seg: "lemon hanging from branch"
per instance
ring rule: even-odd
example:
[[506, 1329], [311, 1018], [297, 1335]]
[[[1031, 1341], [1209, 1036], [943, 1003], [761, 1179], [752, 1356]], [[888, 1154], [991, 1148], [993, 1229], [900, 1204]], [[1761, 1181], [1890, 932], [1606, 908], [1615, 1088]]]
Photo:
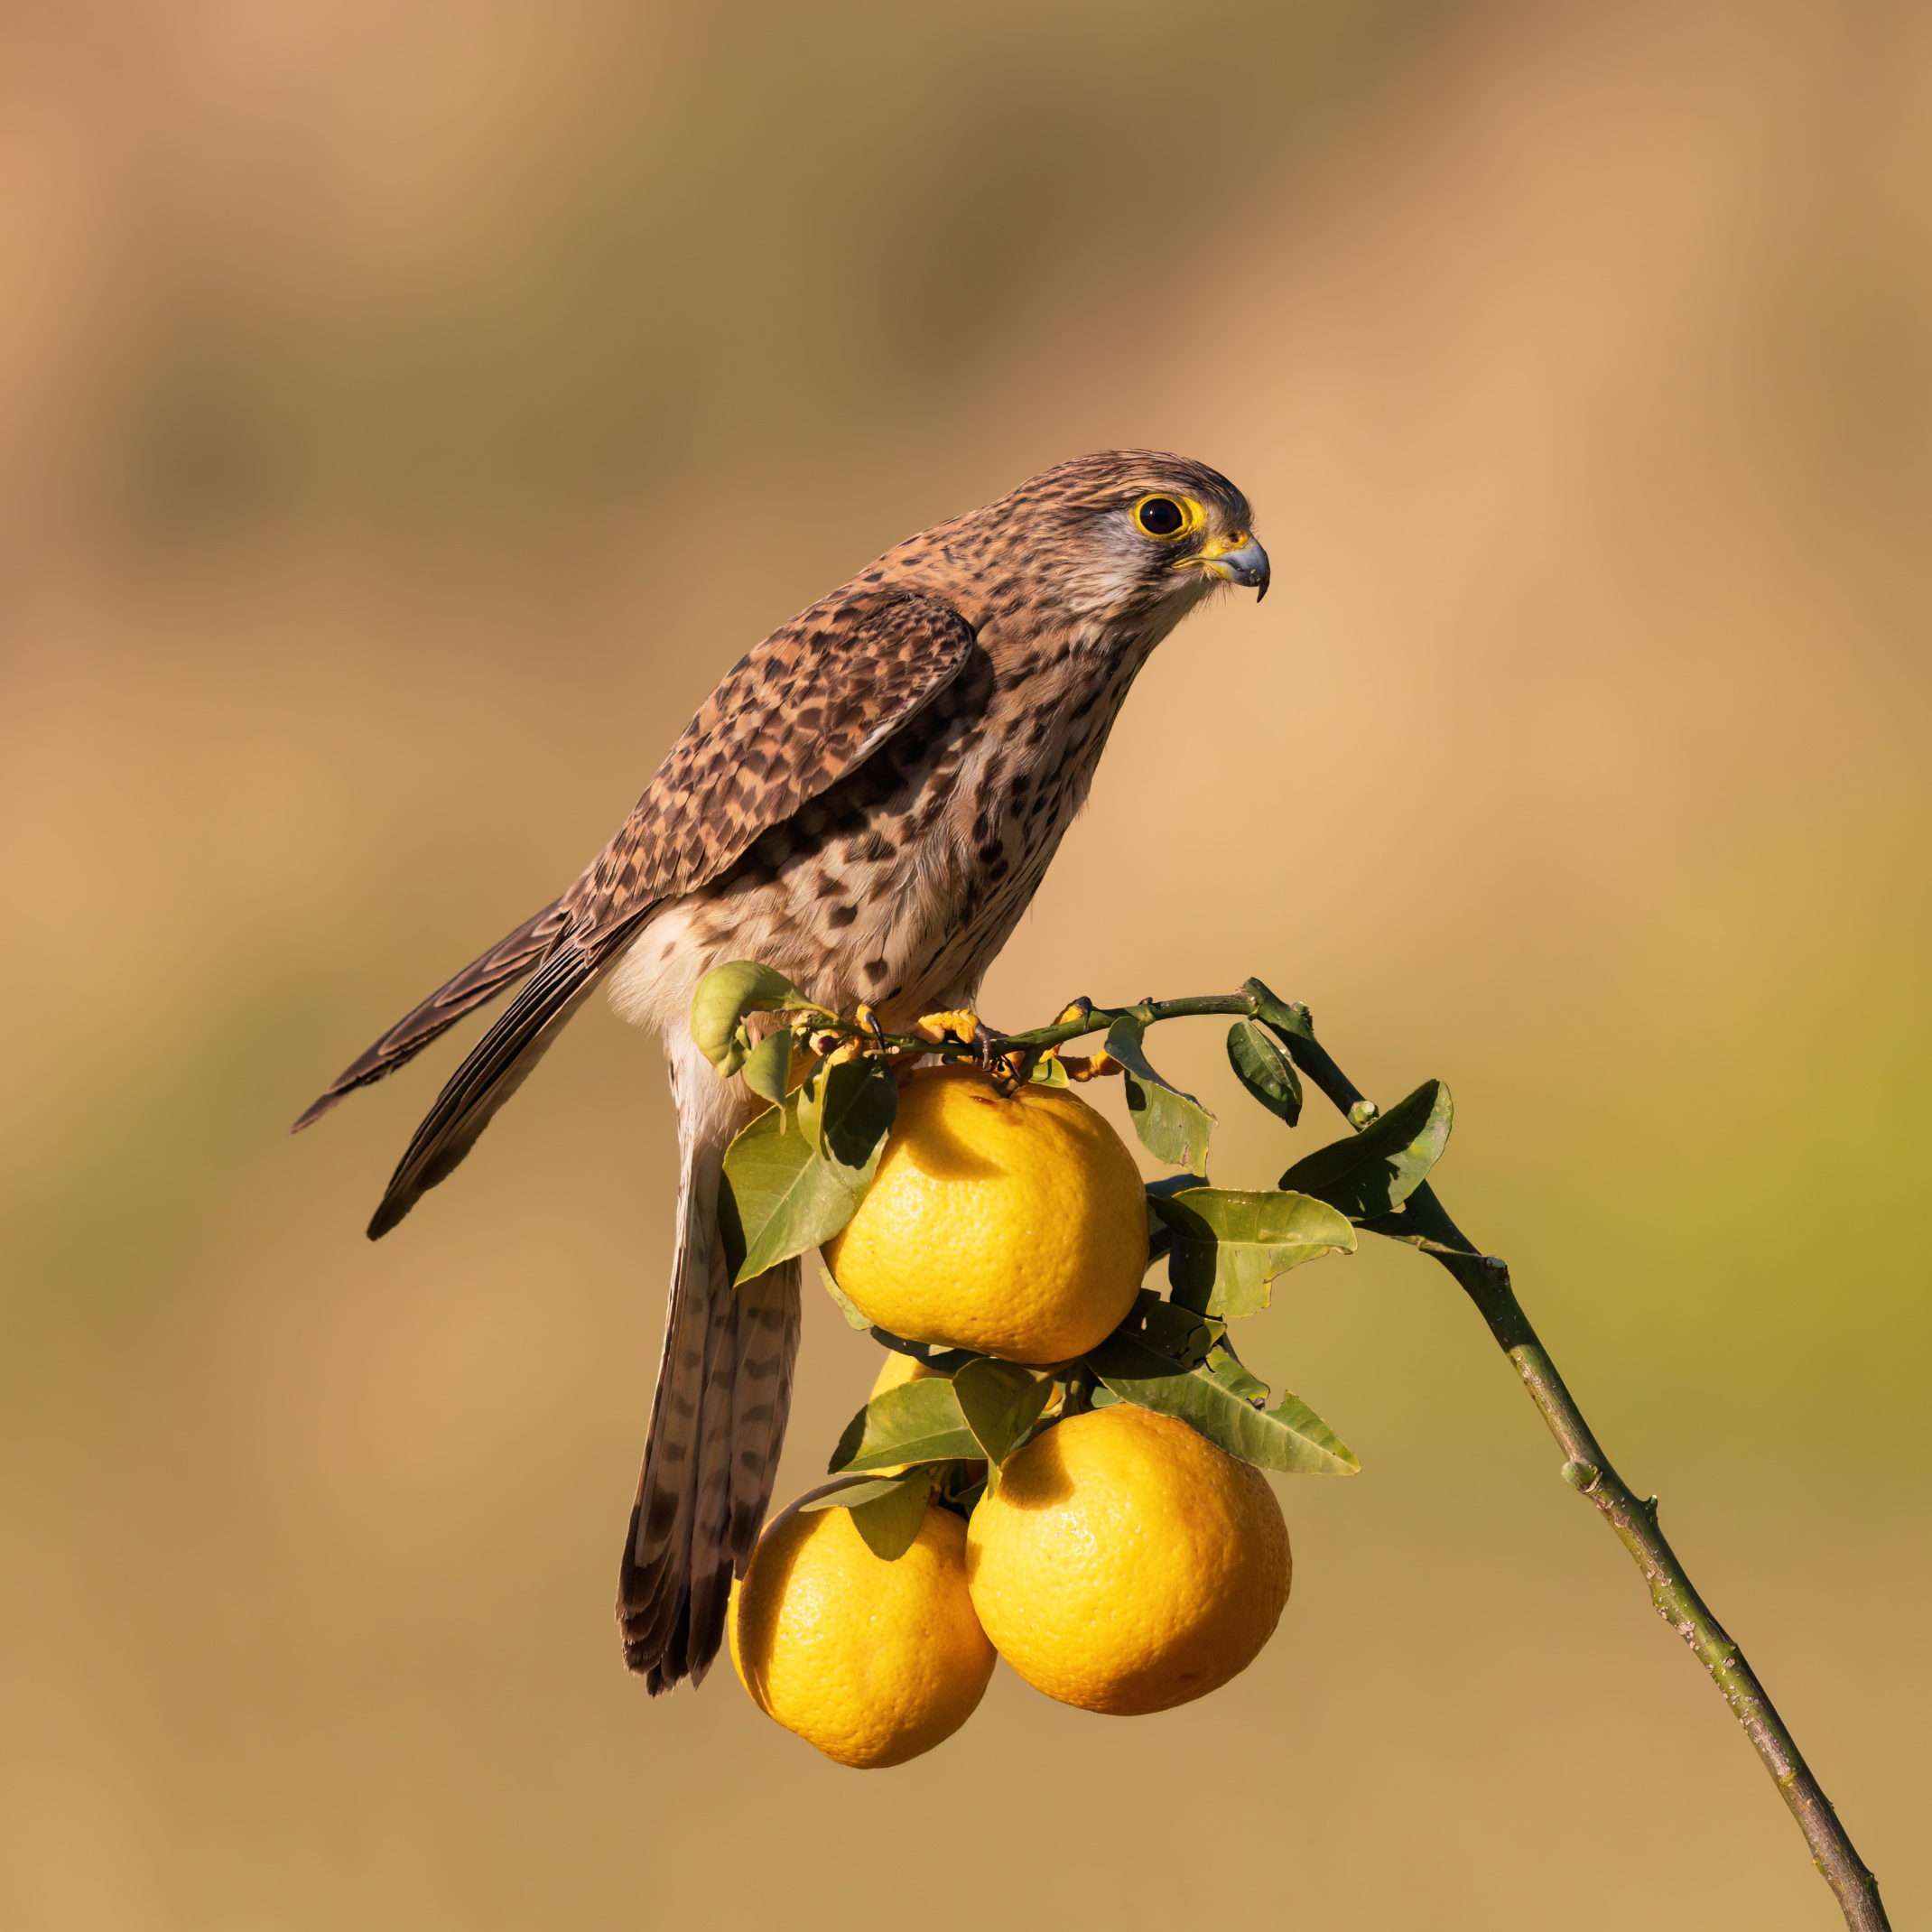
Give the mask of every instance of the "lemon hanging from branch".
[[965, 1349], [1023, 1363], [1053, 1363], [1081, 1354], [1111, 1333], [1132, 1308], [1147, 1262], [1144, 1184], [1129, 1150], [1102, 1117], [1069, 1091], [1026, 1085], [1009, 1095], [976, 1068], [956, 1065], [919, 1072], [906, 1082], [876, 1176], [853, 1217], [825, 1249], [842, 1293], [875, 1324], [905, 1340]]

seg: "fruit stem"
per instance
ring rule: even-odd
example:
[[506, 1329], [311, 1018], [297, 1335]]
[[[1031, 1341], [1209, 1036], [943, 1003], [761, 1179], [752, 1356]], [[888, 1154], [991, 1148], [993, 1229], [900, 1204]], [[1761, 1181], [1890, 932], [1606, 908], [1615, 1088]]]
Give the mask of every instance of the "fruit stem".
[[[1612, 1468], [1513, 1292], [1508, 1267], [1500, 1259], [1476, 1251], [1425, 1182], [1411, 1194], [1398, 1214], [1381, 1217], [1377, 1231], [1407, 1240], [1437, 1260], [1467, 1293], [1518, 1373], [1565, 1454], [1562, 1478], [1594, 1506], [1643, 1572], [1654, 1607], [1704, 1665], [1760, 1755], [1812, 1850], [1814, 1862], [1834, 1893], [1851, 1932], [1890, 1932], [1876, 1879], [1863, 1862], [1756, 1675], [1696, 1590], [1658, 1526], [1657, 1497], [1639, 1500]], [[1305, 1033], [1277, 1027], [1296, 1065], [1351, 1122], [1374, 1117], [1359, 1111], [1366, 1100], [1314, 1040], [1311, 1026]]]

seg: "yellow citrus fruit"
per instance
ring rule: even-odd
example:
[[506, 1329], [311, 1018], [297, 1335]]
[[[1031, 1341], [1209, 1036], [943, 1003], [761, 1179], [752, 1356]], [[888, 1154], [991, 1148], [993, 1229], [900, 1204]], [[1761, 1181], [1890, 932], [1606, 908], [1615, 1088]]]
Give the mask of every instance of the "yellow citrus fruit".
[[1007, 1461], [998, 1490], [978, 1503], [968, 1531], [967, 1570], [973, 1604], [993, 1645], [1027, 1682], [1058, 1700], [1102, 1714], [1140, 1714], [1168, 1709], [1216, 1690], [1252, 1662], [1274, 1630], [1290, 1592], [1291, 1561], [1286, 1528], [1270, 1486], [1259, 1471], [1226, 1454], [1183, 1423], [1122, 1402], [1061, 1422]]
[[1026, 1085], [1008, 1098], [977, 1069], [955, 1066], [920, 1071], [901, 1090], [896, 1119], [872, 1184], [854, 1217], [825, 1249], [842, 1292], [876, 1324], [905, 1339], [962, 1347], [1023, 1363], [1048, 1363], [1083, 1353], [1117, 1327], [1134, 1302], [1148, 1258], [1144, 1188], [1133, 1159], [1106, 1120], [1070, 1091]]
[[838, 1762], [860, 1769], [896, 1766], [933, 1748], [958, 1729], [979, 1705], [996, 1657], [974, 1614], [964, 1574], [965, 1524], [958, 1515], [931, 1504], [914, 1544], [892, 1563], [873, 1555], [845, 1509], [785, 1512], [766, 1528], [730, 1602], [728, 1638], [738, 1675], [759, 1708]]

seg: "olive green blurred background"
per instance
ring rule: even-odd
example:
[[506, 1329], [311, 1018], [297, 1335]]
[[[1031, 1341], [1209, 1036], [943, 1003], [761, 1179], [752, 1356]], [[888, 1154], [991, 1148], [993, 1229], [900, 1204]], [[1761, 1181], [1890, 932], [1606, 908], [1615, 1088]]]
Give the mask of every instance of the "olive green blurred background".
[[[1283, 1482], [1299, 1574], [1280, 1636], [1235, 1687], [1184, 1712], [1120, 1725], [1049, 1704], [1003, 1671], [969, 1729], [915, 1766], [861, 1779], [758, 1717], [729, 1674], [655, 1704], [621, 1671], [608, 1609], [658, 1346], [673, 1189], [671, 1116], [654, 1043], [590, 1009], [459, 1175], [379, 1248], [359, 1229], [458, 1042], [292, 1142], [284, 1124], [370, 1036], [575, 874], [723, 668], [771, 627], [898, 537], [1087, 448], [1151, 443], [1221, 466], [1255, 501], [1276, 587], [1191, 622], [1144, 673], [1091, 798], [985, 1000], [1010, 1026], [1066, 999], [1213, 990], [1254, 972], [1309, 1004], [1343, 1066], [1384, 1101], [1440, 1074], [1461, 1106], [1441, 1189], [1475, 1238], [1501, 1252], [1589, 1415], [1768, 1682], [1907, 1926], [1932, 1909], [1927, 1661], [1927, 658], [1932, 599], [1932, 15], [1881, 0], [887, 5], [26, 0], [0, 28], [0, 793], [5, 810], [5, 1339], [0, 1341], [0, 1921], [26, 1932], [844, 1926], [904, 1912], [938, 1931], [1092, 1914], [1129, 1928], [1263, 1915], [1345, 1928], [1829, 1927], [1837, 1917], [1770, 1785], [1445, 1277], [1393, 1248], [1297, 1275], [1249, 1344], [1258, 1369], [1313, 1401], [1363, 1458], [1359, 1479]], [[870, 1378], [872, 1351], [814, 1295], [780, 1497], [806, 1486]], [[1333, 1123], [1286, 1138], [1236, 1096], [1207, 1026], [1160, 1045], [1224, 1115], [1216, 1177], [1261, 1183]]]

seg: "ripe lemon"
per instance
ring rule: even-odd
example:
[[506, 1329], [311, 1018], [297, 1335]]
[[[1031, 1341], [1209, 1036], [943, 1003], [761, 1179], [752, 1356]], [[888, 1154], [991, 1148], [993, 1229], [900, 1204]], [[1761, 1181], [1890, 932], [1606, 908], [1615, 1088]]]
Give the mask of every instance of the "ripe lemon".
[[1219, 1688], [1251, 1663], [1275, 1629], [1290, 1592], [1291, 1561], [1286, 1528], [1272, 1491], [1259, 1471], [1224, 1454], [1182, 1422], [1121, 1402], [1060, 1423], [1007, 1460], [998, 1491], [978, 1503], [968, 1531], [967, 1568], [973, 1606], [997, 1649], [1027, 1682], [1060, 1701], [1109, 1714], [1141, 1714], [1175, 1707]]
[[859, 1769], [900, 1764], [933, 1748], [959, 1728], [980, 1703], [996, 1656], [972, 1611], [964, 1573], [965, 1524], [958, 1515], [931, 1504], [913, 1546], [889, 1564], [874, 1556], [844, 1509], [799, 1513], [794, 1505], [766, 1528], [730, 1601], [728, 1630], [733, 1662], [748, 1693], [766, 1713], [837, 1761]]
[[824, 1250], [842, 1291], [873, 1323], [905, 1339], [962, 1347], [1023, 1363], [1050, 1363], [1085, 1352], [1118, 1326], [1133, 1304], [1148, 1258], [1144, 1188], [1133, 1159], [1108, 1123], [1074, 1094], [1042, 1086], [1024, 1086], [1008, 1099], [977, 1069], [956, 1066], [920, 1071], [901, 1089], [897, 1117], [871, 1186], [854, 1217]]

